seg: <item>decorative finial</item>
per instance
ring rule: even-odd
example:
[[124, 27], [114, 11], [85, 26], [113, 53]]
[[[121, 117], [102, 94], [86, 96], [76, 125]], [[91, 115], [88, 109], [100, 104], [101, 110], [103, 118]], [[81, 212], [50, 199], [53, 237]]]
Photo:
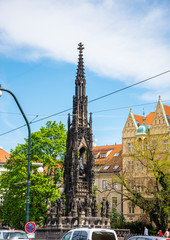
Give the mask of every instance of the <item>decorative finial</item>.
[[161, 100], [161, 96], [159, 96], [159, 102]]
[[130, 108], [130, 112], [132, 112], [132, 108]]
[[78, 51], [82, 53], [82, 51], [84, 48], [82, 43], [81, 42], [77, 45], [80, 46], [76, 49], [80, 50]]
[[81, 80], [85, 81], [84, 67], [83, 56], [83, 51], [84, 47], [82, 43], [80, 42], [78, 45], [79, 55], [78, 61], [77, 74], [76, 79], [80, 81]]

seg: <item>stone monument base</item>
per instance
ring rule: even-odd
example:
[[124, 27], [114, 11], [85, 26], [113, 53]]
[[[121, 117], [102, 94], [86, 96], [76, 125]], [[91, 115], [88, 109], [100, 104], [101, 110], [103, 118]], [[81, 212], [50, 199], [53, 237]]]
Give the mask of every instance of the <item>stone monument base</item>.
[[55, 228], [63, 230], [69, 230], [76, 227], [87, 227], [104, 228], [110, 228], [110, 218], [102, 217], [83, 217], [79, 216], [75, 217], [70, 216], [66, 217], [67, 216], [60, 216], [62, 217], [57, 217], [47, 224], [46, 228], [49, 229]]
[[110, 219], [105, 217], [84, 217], [79, 216], [75, 217], [70, 216], [66, 217], [67, 216], [60, 216], [62, 217], [57, 217], [52, 219], [47, 225], [45, 228], [38, 228], [36, 232], [36, 239], [61, 239], [64, 234], [68, 231], [74, 228], [78, 227], [105, 228], [110, 228]]

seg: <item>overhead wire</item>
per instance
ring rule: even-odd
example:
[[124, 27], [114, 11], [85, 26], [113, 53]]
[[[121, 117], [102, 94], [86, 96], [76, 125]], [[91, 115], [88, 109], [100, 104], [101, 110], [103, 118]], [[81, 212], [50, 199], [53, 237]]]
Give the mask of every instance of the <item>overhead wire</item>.
[[[138, 82], [125, 87], [114, 91], [110, 93], [104, 95], [96, 98], [89, 101], [88, 102], [88, 103], [92, 103], [93, 102], [109, 96], [114, 94], [125, 90], [138, 85], [151, 80], [158, 77], [168, 73], [170, 72], [170, 70], [168, 70], [163, 72], [148, 78]], [[71, 108], [64, 110], [57, 113], [52, 114], [47, 116], [34, 121], [29, 122], [32, 123], [30, 124], [36, 123], [40, 121], [42, 121], [49, 118], [53, 117], [62, 113], [67, 112], [73, 109], [74, 108]], [[21, 128], [27, 125], [25, 124], [21, 126], [7, 132], [0, 134], [0, 136], [4, 135], [11, 132]]]
[[122, 88], [112, 92], [99, 97], [92, 100], [87, 103], [90, 103], [96, 101], [109, 96], [116, 93], [120, 92], [132, 87], [136, 86], [140, 84], [148, 81], [153, 79], [154, 78], [155, 78], [168, 73], [170, 72], [170, 70], [168, 70], [166, 71], [161, 73], [153, 76], [146, 79], [130, 85], [126, 87]]
[[[127, 89], [135, 86], [148, 81], [155, 78], [168, 73], [170, 72], [170, 70], [168, 70], [166, 71], [161, 73], [153, 76], [146, 79], [130, 85], [126, 87], [119, 89], [108, 94], [106, 94], [97, 98], [93, 99], [87, 102], [90, 103], [96, 101], [109, 96], [119, 92], [123, 91]], [[61, 113], [63, 113], [71, 110], [74, 108], [69, 108], [69, 109], [62, 111], [61, 112], [50, 115], [47, 117], [42, 118], [38, 120], [31, 122], [34, 123], [35, 123], [46, 119], [57, 115]]]
[[[92, 114], [96, 113], [110, 111], [118, 110], [130, 108], [134, 107], [132, 108], [136, 107], [148, 105], [156, 104], [158, 102], [151, 102], [149, 103], [139, 104], [135, 105], [131, 105], [123, 107], [108, 109], [100, 110], [92, 112], [94, 113]], [[161, 101], [164, 102], [169, 102], [170, 100], [163, 100], [165, 101]]]

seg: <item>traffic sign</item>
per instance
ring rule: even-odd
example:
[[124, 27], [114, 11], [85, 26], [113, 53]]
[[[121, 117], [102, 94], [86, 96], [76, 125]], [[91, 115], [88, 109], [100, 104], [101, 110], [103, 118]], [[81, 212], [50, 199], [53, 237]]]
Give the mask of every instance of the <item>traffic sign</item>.
[[32, 233], [36, 230], [36, 226], [34, 222], [28, 222], [25, 226], [25, 231], [28, 233]]

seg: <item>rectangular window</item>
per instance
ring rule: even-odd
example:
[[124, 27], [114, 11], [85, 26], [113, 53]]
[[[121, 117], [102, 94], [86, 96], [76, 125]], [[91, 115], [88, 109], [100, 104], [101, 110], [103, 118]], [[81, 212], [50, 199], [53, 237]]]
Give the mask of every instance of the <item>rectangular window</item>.
[[164, 140], [164, 149], [167, 150], [168, 150], [168, 140]]
[[146, 145], [148, 145], [146, 140], [145, 142], [144, 140], [144, 145], [143, 145], [145, 152], [147, 150], [148, 146]]
[[102, 183], [102, 189], [105, 190], [107, 189], [107, 180], [103, 180]]
[[112, 197], [112, 207], [116, 208], [117, 206], [117, 198], [116, 197]]
[[130, 153], [133, 149], [133, 144], [132, 143], [128, 143], [128, 150]]
[[152, 145], [153, 149], [156, 149], [157, 143], [155, 140], [152, 142]]
[[118, 183], [116, 182], [113, 183], [113, 188], [116, 189], [118, 189]]
[[136, 189], [138, 193], [139, 191], [140, 193], [140, 185], [137, 185]]
[[134, 165], [133, 161], [128, 161], [128, 172], [132, 172], [134, 168]]
[[130, 202], [128, 206], [129, 214], [134, 214], [134, 205], [131, 203]]

